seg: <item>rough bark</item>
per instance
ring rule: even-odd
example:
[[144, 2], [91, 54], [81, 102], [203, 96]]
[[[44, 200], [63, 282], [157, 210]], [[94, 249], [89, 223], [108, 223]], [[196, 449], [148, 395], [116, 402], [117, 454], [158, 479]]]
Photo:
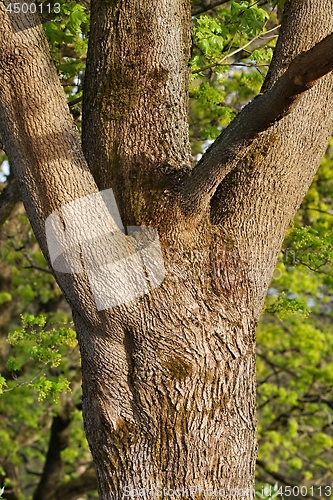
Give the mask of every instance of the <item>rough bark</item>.
[[[266, 86], [267, 93], [257, 98], [206, 154], [202, 162], [191, 173], [186, 120], [190, 18], [190, 5], [182, 0], [147, 0], [103, 2], [92, 1], [92, 23], [85, 86], [83, 144], [92, 177], [83, 157], [78, 136], [50, 59], [43, 32], [31, 15], [9, 19], [0, 5], [0, 128], [26, 209], [37, 237], [47, 258], [44, 223], [48, 215], [69, 201], [112, 186], [125, 224], [150, 224], [159, 231], [165, 259], [166, 278], [160, 287], [135, 301], [104, 311], [97, 311], [86, 275], [54, 273], [73, 310], [82, 358], [84, 424], [96, 467], [100, 499], [122, 499], [128, 491], [141, 489], [145, 499], [158, 487], [183, 490], [185, 499], [211, 498], [208, 489], [244, 489], [244, 498], [252, 498], [255, 460], [255, 327], [284, 232], [316, 170], [332, 127], [332, 74], [323, 78], [310, 90], [306, 89], [324, 73], [318, 65], [314, 74], [306, 72], [317, 50], [327, 59], [327, 73], [330, 69], [330, 57], [323, 48], [331, 45], [333, 1], [297, 0], [290, 2], [281, 31], [281, 38]], [[289, 89], [289, 77], [295, 75], [295, 68], [304, 70], [302, 83]], [[106, 209], [100, 214], [106, 228], [113, 227]], [[289, 104], [298, 101], [295, 111]], [[323, 39], [324, 43], [308, 51]]]
[[160, 0], [156, 2], [126, 0], [107, 3], [100, 0], [94, 0], [91, 5], [91, 28], [84, 91], [82, 134], [83, 149], [91, 171], [100, 189], [112, 187], [125, 226], [138, 223], [155, 216], [170, 184], [168, 179], [172, 173], [189, 169], [191, 162], [187, 118], [189, 70], [188, 63], [190, 52], [190, 5], [188, 0]]
[[20, 201], [20, 196], [16, 181], [14, 177], [4, 188], [0, 196], [0, 229], [8, 218], [13, 210], [17, 206]]
[[[196, 208], [204, 206], [209, 203], [215, 193], [216, 188], [227, 175], [241, 161], [247, 156], [250, 144], [263, 132], [295, 110], [305, 92], [312, 88], [321, 77], [332, 71], [333, 67], [332, 53], [333, 49], [333, 36], [331, 32], [332, 26], [328, 18], [329, 35], [315, 45], [310, 42], [310, 47], [300, 53], [298, 52], [290, 59], [288, 68], [266, 91], [247, 105], [243, 111], [220, 136], [206, 153], [190, 174], [189, 179], [185, 184], [185, 193], [184, 200], [191, 212]], [[327, 80], [330, 84], [331, 77]]]
[[[269, 283], [286, 230], [309, 187], [326, 149], [328, 140], [333, 128], [333, 102], [329, 97], [332, 92], [333, 82], [332, 71], [309, 90], [303, 94], [292, 112], [255, 138], [243, 157], [223, 180], [211, 201], [211, 216], [213, 221], [222, 226], [231, 240], [237, 241], [241, 238], [244, 243], [241, 254], [248, 263], [253, 275], [252, 291], [254, 307], [259, 311]], [[333, 24], [333, 2], [329, 1], [322, 5], [323, 9], [318, 12], [318, 3], [309, 0], [305, 2], [288, 2], [283, 21], [283, 26], [269, 73], [262, 91], [267, 93], [279, 84], [279, 78], [283, 79], [290, 69], [311, 55], [311, 48], [319, 41], [328, 41], [332, 38]], [[327, 57], [332, 59], [332, 50]], [[247, 217], [242, 217], [241, 213], [247, 213]], [[242, 193], [238, 192], [242, 185]]]

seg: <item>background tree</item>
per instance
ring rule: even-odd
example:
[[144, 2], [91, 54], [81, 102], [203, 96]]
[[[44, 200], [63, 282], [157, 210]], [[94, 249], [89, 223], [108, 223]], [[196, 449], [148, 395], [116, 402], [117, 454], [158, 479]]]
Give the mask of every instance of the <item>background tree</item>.
[[[254, 330], [286, 230], [315, 173], [332, 129], [332, 110], [328, 99], [332, 86], [332, 75], [321, 78], [332, 69], [332, 3], [319, 7], [315, 2], [289, 1], [277, 49], [264, 87], [265, 93], [245, 108], [192, 169], [187, 132], [188, 61], [190, 41], [190, 8], [186, 3], [162, 1], [104, 5], [93, 1], [83, 105], [83, 147], [93, 178], [88, 171], [59, 80], [49, 60], [48, 49], [34, 15], [8, 14], [1, 5], [1, 133], [29, 217], [42, 250], [48, 260], [44, 223], [47, 216], [65, 203], [112, 185], [125, 225], [150, 225], [158, 229], [165, 256], [166, 278], [162, 286], [138, 301], [97, 313], [86, 276], [54, 274], [72, 308], [82, 356], [83, 404], [86, 431], [96, 467], [101, 498], [122, 498], [125, 488], [149, 488], [160, 484], [169, 488], [209, 487], [244, 488], [252, 486], [255, 457], [254, 379]], [[211, 47], [218, 41], [199, 45], [204, 57], [215, 57]]]

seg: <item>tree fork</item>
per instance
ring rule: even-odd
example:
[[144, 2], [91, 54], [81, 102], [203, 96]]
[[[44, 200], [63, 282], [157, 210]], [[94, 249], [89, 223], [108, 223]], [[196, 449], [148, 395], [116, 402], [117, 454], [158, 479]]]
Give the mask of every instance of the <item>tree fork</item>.
[[197, 208], [205, 209], [214, 195], [218, 186], [226, 176], [237, 164], [243, 160], [249, 146], [257, 136], [288, 115], [294, 110], [304, 94], [316, 84], [319, 79], [333, 70], [333, 35], [332, 33], [310, 49], [302, 53], [295, 58], [285, 72], [272, 87], [249, 103], [244, 109], [218, 138], [204, 155], [200, 161], [189, 175], [189, 180], [184, 182], [184, 203], [191, 213]]
[[[209, 153], [208, 185], [198, 174], [203, 164], [195, 168], [189, 183], [198, 178], [204, 191], [203, 196], [183, 184], [190, 169], [186, 119], [190, 17], [190, 3], [158, 1], [151, 9], [147, 0], [93, 3], [92, 36], [87, 62], [84, 148], [98, 187], [87, 167], [62, 89], [52, 64], [44, 34], [31, 15], [17, 15], [11, 21], [0, 3], [0, 128], [28, 214], [41, 247], [47, 256], [44, 225], [46, 217], [67, 202], [111, 186], [123, 200], [121, 208], [125, 223], [150, 223], [159, 230], [164, 250], [166, 278], [160, 287], [135, 301], [104, 311], [97, 312], [86, 276], [55, 273], [72, 308], [82, 356], [83, 410], [86, 431], [97, 472], [100, 498], [104, 500], [121, 500], [127, 491], [162, 487], [185, 491], [187, 499], [210, 498], [209, 489], [243, 490], [245, 499], [253, 497], [255, 457], [255, 328], [264, 295], [272, 275], [274, 259], [281, 243], [282, 233], [302, 194], [313, 176], [332, 123], [333, 109], [324, 103], [332, 88], [331, 75], [325, 77], [309, 91], [315, 99], [313, 132], [309, 132], [307, 108], [283, 118], [283, 140], [270, 134], [271, 130], [259, 134], [255, 148], [244, 145], [240, 155], [247, 160], [227, 175], [221, 168], [220, 156]], [[281, 30], [282, 37], [296, 22], [298, 12], [315, 22], [312, 33], [303, 28], [298, 43], [301, 53], [310, 49], [308, 35], [319, 42], [332, 32], [332, 10], [312, 0], [294, 0]], [[200, 200], [186, 219], [179, 209], [182, 190]], [[310, 156], [299, 134], [305, 124], [315, 150]], [[283, 56], [275, 62], [273, 86], [285, 69]], [[217, 185], [213, 170], [218, 177], [221, 189], [208, 205]], [[283, 151], [289, 132], [297, 138]], [[244, 136], [237, 135], [240, 147], [248, 131], [243, 122]], [[107, 228], [109, 223], [106, 212], [101, 214]], [[124, 81], [131, 90], [130, 96], [124, 92]], [[231, 134], [236, 126], [232, 124], [225, 134]], [[138, 20], [146, 28], [140, 33]], [[321, 32], [315, 32], [320, 19]], [[94, 137], [93, 123], [99, 133]]]

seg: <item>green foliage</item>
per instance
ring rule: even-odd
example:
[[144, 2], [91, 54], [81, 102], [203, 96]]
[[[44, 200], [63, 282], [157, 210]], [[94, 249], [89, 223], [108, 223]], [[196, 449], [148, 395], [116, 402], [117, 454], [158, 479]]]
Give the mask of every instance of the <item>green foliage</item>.
[[266, 303], [265, 310], [257, 331], [258, 345], [257, 370], [258, 374], [259, 442], [259, 458], [261, 465], [258, 469], [258, 489], [277, 472], [295, 485], [308, 484], [307, 481], [320, 484], [321, 478], [325, 477], [325, 485], [333, 481], [333, 433], [331, 423], [333, 416], [333, 335], [331, 326], [333, 318], [332, 297], [333, 293], [332, 238], [333, 234], [331, 229], [333, 201], [332, 140], [327, 154], [306, 197], [286, 237], [281, 255]]
[[268, 12], [253, 3], [243, 1], [239, 3], [235, 2], [231, 2], [230, 7], [222, 9], [218, 17], [213, 17], [206, 15], [202, 15], [195, 20], [193, 30], [193, 42], [194, 46], [200, 49], [204, 56], [220, 59], [229, 47], [231, 43], [240, 46], [242, 42], [246, 43], [249, 37], [253, 37], [262, 31], [264, 22], [269, 18]]
[[32, 377], [31, 381], [19, 381], [16, 386], [10, 383], [7, 391], [26, 383], [38, 393], [38, 400], [40, 401], [50, 395], [56, 400], [59, 394], [65, 390], [70, 390], [69, 382], [65, 376], [59, 376], [54, 379], [47, 379], [44, 374], [48, 364], [52, 369], [58, 367], [63, 368], [63, 357], [67, 352], [66, 347], [75, 348], [77, 344], [75, 331], [69, 327], [45, 328], [47, 321], [46, 316], [42, 315], [36, 317], [30, 314], [22, 316], [22, 327], [16, 329], [8, 335], [7, 342], [16, 348], [9, 357], [7, 362], [7, 366], [10, 371], [15, 372], [20, 370], [31, 361], [33, 362], [34, 370], [37, 374]]
[[[2, 261], [7, 263], [7, 270], [10, 270], [10, 277], [12, 285], [11, 290], [2, 292], [2, 303], [19, 300], [20, 308], [20, 312], [34, 312], [33, 302], [38, 296], [44, 305], [56, 297], [59, 292], [59, 288], [55, 285], [53, 276], [49, 273], [40, 271], [39, 269], [47, 271], [47, 264], [34, 238], [26, 215], [19, 215], [17, 226], [12, 230], [6, 226], [3, 233], [6, 237], [1, 249], [1, 255]], [[31, 270], [35, 268], [37, 269], [32, 274]]]
[[244, 1], [239, 2], [231, 2], [231, 14], [230, 21], [233, 25], [237, 27], [236, 31], [246, 32], [245, 33], [251, 36], [258, 34], [262, 29], [262, 25], [269, 17], [266, 11], [258, 6], [257, 3]]
[[6, 379], [2, 376], [0, 374], [0, 395], [3, 394], [3, 390], [4, 390], [3, 388], [7, 386], [7, 384]]
[[[62, 81], [64, 88], [73, 112], [73, 116], [80, 117], [81, 109], [82, 87], [83, 77], [85, 69], [88, 40], [89, 27], [90, 23], [89, 6], [84, 0], [78, 2], [72, 1], [60, 0], [61, 9], [59, 14], [53, 14], [51, 19], [47, 19], [44, 24], [44, 28], [50, 44], [51, 51], [59, 76]], [[80, 121], [76, 121], [79, 131], [81, 127]]]
[[302, 316], [306, 317], [309, 310], [304, 300], [297, 298], [291, 298], [286, 296], [284, 292], [276, 295], [272, 295], [268, 296], [264, 309], [267, 312], [271, 313], [275, 313], [279, 318], [283, 318], [287, 313], [294, 312], [303, 313]]
[[[0, 235], [0, 299], [0, 438], [1, 446], [0, 469], [0, 483], [8, 488], [15, 488], [20, 493], [18, 498], [31, 499], [36, 488], [42, 471], [49, 444], [50, 429], [53, 419], [71, 408], [69, 429], [70, 439], [70, 448], [75, 450], [76, 461], [69, 458], [70, 453], [63, 455], [64, 481], [70, 481], [78, 477], [91, 461], [90, 454], [83, 430], [81, 410], [79, 411], [81, 397], [80, 386], [80, 364], [78, 346], [67, 306], [51, 274], [47, 273], [47, 265], [37, 245], [26, 216], [22, 214], [7, 222]], [[1, 466], [5, 461], [15, 467], [19, 476], [11, 477]]]
[[83, 40], [83, 35], [87, 34], [89, 27], [89, 16], [87, 11], [87, 7], [71, 0], [70, 2], [61, 2], [61, 10], [59, 15], [55, 14], [54, 20], [45, 22], [44, 26], [45, 32], [50, 42], [52, 50], [55, 50], [57, 45], [63, 43], [72, 45], [77, 51], [84, 51], [88, 43]]
[[192, 139], [192, 147], [194, 155], [202, 152], [203, 141], [214, 140], [230, 122], [246, 102], [253, 98], [260, 90], [265, 75], [272, 56], [272, 48], [275, 42], [274, 38], [256, 48], [251, 42], [256, 40], [259, 34], [265, 32], [268, 21], [272, 24], [277, 22], [275, 12], [268, 8], [259, 7], [257, 3], [242, 1], [240, 2], [229, 2], [216, 9], [213, 14], [209, 12], [198, 16], [193, 22], [193, 47], [190, 65], [192, 73], [190, 96], [190, 128]]
[[7, 303], [5, 302], [10, 302], [12, 299], [12, 295], [10, 293], [6, 292], [1, 292], [0, 295], [0, 305]]
[[[217, 19], [204, 15], [196, 19], [193, 31], [193, 43], [207, 56], [222, 56], [223, 51], [230, 39], [230, 35], [229, 31], [225, 25], [217, 21]], [[192, 66], [196, 64], [192, 59]]]

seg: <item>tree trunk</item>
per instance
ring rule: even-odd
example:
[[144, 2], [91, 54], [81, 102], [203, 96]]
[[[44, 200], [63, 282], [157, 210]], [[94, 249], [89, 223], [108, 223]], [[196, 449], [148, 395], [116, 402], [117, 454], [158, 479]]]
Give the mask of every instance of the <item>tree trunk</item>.
[[[45, 231], [45, 218], [67, 203], [102, 189], [113, 188], [124, 225], [149, 225], [158, 230], [164, 257], [165, 278], [161, 286], [136, 300], [107, 310], [97, 311], [87, 275], [53, 271], [72, 308], [82, 356], [83, 408], [85, 428], [96, 468], [101, 499], [123, 499], [132, 492], [144, 498], [168, 498], [174, 489], [185, 499], [212, 498], [211, 489], [218, 495], [241, 494], [247, 499], [253, 497], [255, 458], [255, 328], [285, 231], [316, 171], [333, 125], [332, 73], [315, 83], [326, 72], [314, 65], [313, 52], [306, 52], [333, 31], [333, 1], [318, 4], [317, 0], [296, 0], [289, 2], [281, 31], [281, 37], [266, 84], [267, 93], [252, 102], [216, 142], [193, 170], [190, 163], [186, 118], [190, 29], [190, 4], [184, 0], [130, 0], [107, 2], [93, 0], [84, 100], [83, 146], [89, 166], [89, 171], [80, 148], [80, 142], [49, 55], [42, 31], [31, 14], [9, 18], [0, 5], [0, 128], [29, 218], [43, 251], [49, 261]], [[319, 46], [330, 72], [330, 37]], [[289, 76], [294, 86], [286, 102], [281, 102], [281, 92], [286, 89]], [[111, 228], [112, 222], [104, 209], [104, 227]], [[298, 75], [302, 75], [301, 84], [295, 84]]]

